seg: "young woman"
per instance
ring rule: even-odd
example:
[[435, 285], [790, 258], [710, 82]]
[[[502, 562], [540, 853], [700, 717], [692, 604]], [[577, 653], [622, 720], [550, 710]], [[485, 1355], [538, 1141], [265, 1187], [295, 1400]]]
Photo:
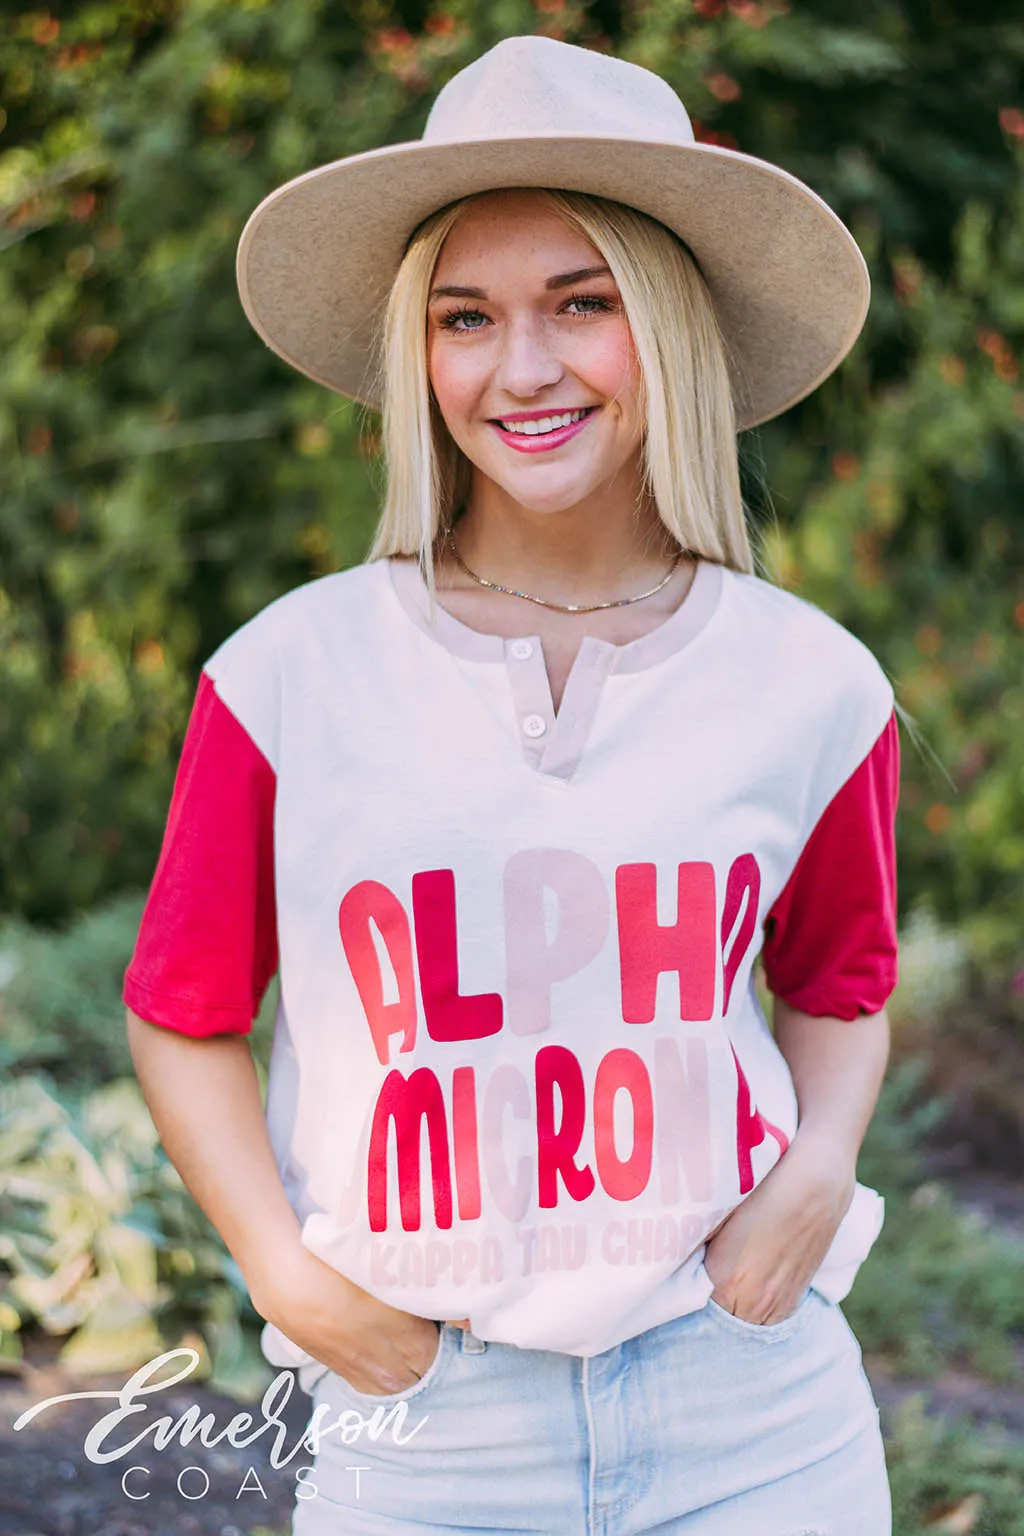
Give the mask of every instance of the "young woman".
[[[136, 1069], [169, 1154], [237, 1260], [263, 1317], [267, 1358], [298, 1369], [322, 1427], [313, 1473], [297, 1486], [297, 1536], [530, 1532], [611, 1536], [888, 1536], [891, 1514], [877, 1410], [840, 1305], [882, 1222], [881, 1197], [856, 1181], [856, 1159], [884, 1073], [895, 962], [893, 821], [898, 760], [891, 687], [865, 648], [824, 614], [754, 576], [739, 487], [735, 433], [808, 393], [852, 346], [868, 299], [862, 260], [844, 226], [806, 188], [763, 161], [694, 144], [683, 107], [665, 83], [632, 65], [540, 38], [513, 38], [456, 76], [437, 99], [423, 140], [318, 169], [260, 204], [239, 246], [240, 291], [261, 336], [295, 366], [343, 393], [382, 404], [388, 481], [382, 520], [368, 563], [289, 593], [233, 635], [204, 667], [158, 867], [125, 990]], [[245, 1033], [277, 968], [282, 984], [265, 1120]], [[383, 1405], [406, 1405], [405, 1433], [349, 1438], [342, 1430]], [[775, 1003], [770, 1031], [752, 980], [758, 953]]]

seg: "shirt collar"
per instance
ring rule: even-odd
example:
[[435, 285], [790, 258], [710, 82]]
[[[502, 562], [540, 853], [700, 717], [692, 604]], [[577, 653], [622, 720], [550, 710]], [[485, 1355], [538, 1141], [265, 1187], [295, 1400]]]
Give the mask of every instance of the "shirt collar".
[[[725, 567], [701, 558], [686, 596], [678, 608], [653, 630], [633, 640], [620, 645], [589, 636], [586, 644], [614, 652], [610, 669], [619, 672], [641, 671], [662, 661], [687, 646], [704, 630], [718, 607], [725, 576]], [[387, 568], [391, 586], [406, 614], [426, 635], [455, 655], [477, 662], [505, 662], [509, 638], [478, 631], [453, 616], [437, 601], [432, 614], [429, 593], [416, 560], [390, 557], [382, 562]], [[539, 644], [539, 636], [525, 631], [521, 637]]]

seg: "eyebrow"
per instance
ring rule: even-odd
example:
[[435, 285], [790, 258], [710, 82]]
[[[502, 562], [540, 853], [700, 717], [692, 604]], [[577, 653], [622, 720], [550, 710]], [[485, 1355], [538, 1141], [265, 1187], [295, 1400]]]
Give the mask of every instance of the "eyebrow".
[[[545, 283], [545, 289], [552, 291], [599, 276], [612, 276], [610, 270], [605, 264], [580, 269], [548, 278]], [[441, 297], [453, 297], [486, 300], [487, 296], [485, 291], [477, 287], [455, 286], [443, 286], [432, 289], [429, 296], [431, 300]]]

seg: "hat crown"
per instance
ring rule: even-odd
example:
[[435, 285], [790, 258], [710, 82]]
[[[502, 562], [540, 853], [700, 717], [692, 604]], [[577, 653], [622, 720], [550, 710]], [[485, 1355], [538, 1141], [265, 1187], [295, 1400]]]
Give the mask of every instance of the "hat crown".
[[651, 71], [617, 58], [539, 35], [506, 38], [459, 72], [441, 89], [430, 111], [423, 134], [424, 142], [472, 141], [549, 134], [628, 138], [693, 145], [695, 137], [687, 111], [671, 86]]
[[704, 274], [722, 331], [740, 428], [767, 421], [814, 390], [850, 350], [866, 315], [871, 287], [867, 266], [849, 230], [814, 190], [777, 165], [715, 144], [698, 143], [684, 106], [668, 82], [639, 65], [542, 36], [508, 37], [457, 73], [437, 95], [422, 138], [359, 153], [305, 172], [269, 193], [249, 217], [239, 242], [236, 265], [242, 305], [258, 333], [288, 364], [344, 396], [381, 407], [381, 319], [413, 231], [438, 209], [489, 190], [514, 187], [561, 189], [624, 204], [656, 220], [687, 244]]

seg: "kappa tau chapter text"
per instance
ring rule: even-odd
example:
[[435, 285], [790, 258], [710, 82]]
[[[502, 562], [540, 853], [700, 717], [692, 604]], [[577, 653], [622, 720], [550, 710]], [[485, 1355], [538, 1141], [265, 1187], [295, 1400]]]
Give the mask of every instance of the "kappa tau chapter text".
[[[722, 1033], [654, 1036], [648, 1061], [635, 1049], [617, 1046], [603, 1054], [589, 1083], [575, 1053], [566, 1044], [543, 1044], [535, 1054], [532, 1086], [512, 1062], [498, 1063], [482, 1082], [474, 1065], [454, 1065], [445, 1080], [429, 1066], [387, 1072], [376, 1099], [369, 1141], [367, 1194], [370, 1230], [384, 1233], [389, 1225], [388, 1144], [394, 1125], [400, 1217], [405, 1231], [421, 1229], [421, 1137], [426, 1125], [435, 1225], [441, 1230], [482, 1216], [484, 1185], [495, 1208], [510, 1221], [522, 1220], [534, 1195], [540, 1209], [558, 1206], [560, 1187], [573, 1202], [586, 1201], [598, 1186], [613, 1200], [632, 1201], [648, 1188], [656, 1162], [660, 1204], [705, 1204], [713, 1198], [711, 1058], [728, 1053], [735, 1084], [735, 1143], [740, 1196], [755, 1185], [751, 1151], [770, 1135], [783, 1153], [789, 1138], [756, 1109], [735, 1049]], [[584, 969], [602, 949], [612, 920], [611, 901], [599, 869], [582, 855], [560, 848], [516, 852], [505, 867], [506, 993], [460, 994], [455, 875], [450, 869], [419, 872], [412, 877], [412, 922], [397, 895], [380, 881], [362, 881], [347, 892], [339, 907], [339, 933], [380, 1063], [389, 1065], [392, 1037], [400, 1037], [399, 1054], [415, 1049], [419, 1022], [415, 965], [425, 1027], [432, 1042], [456, 1044], [485, 1039], [507, 1027], [518, 1036], [544, 1032], [551, 1024], [551, 987]], [[615, 871], [614, 898], [623, 1024], [654, 1023], [659, 975], [677, 974], [681, 1022], [700, 1023], [727, 1012], [737, 973], [755, 938], [762, 882], [757, 860], [747, 852], [731, 862], [720, 917], [714, 867], [703, 861], [678, 864], [676, 922], [663, 926], [657, 919], [657, 867], [650, 863], [622, 864]], [[506, 1116], [535, 1126], [536, 1149], [509, 1169], [502, 1134]], [[632, 1145], [624, 1157], [617, 1143], [614, 1105], [622, 1092], [632, 1110]], [[558, 912], [557, 932], [549, 939], [544, 894], [553, 892]], [[589, 1101], [592, 1127], [592, 1160], [581, 1157]], [[373, 930], [383, 943], [392, 975], [386, 975]]]

